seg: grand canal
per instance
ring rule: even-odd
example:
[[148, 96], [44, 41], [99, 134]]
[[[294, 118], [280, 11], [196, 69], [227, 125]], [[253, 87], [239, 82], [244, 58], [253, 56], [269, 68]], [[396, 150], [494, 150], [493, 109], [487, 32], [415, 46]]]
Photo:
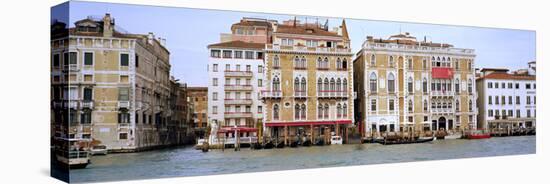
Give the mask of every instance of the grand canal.
[[191, 147], [181, 147], [136, 153], [112, 154], [105, 156], [94, 156], [90, 165], [86, 169], [70, 170], [71, 182], [85, 182], [123, 180], [169, 177], [207, 175], [264, 171], [343, 166], [390, 163], [447, 159], [524, 154], [534, 154], [536, 150], [536, 136], [522, 136], [520, 137], [504, 137], [479, 140], [438, 140], [430, 143], [399, 145], [362, 144], [322, 146], [261, 150], [242, 149], [236, 152], [231, 149], [221, 150], [214, 150], [204, 153]]

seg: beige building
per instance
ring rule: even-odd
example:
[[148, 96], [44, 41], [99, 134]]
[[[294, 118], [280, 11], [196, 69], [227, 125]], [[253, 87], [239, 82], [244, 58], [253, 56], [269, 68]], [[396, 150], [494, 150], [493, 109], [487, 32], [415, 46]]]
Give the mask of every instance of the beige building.
[[[169, 104], [171, 92], [169, 52], [164, 45], [164, 39], [156, 38], [151, 32], [147, 35], [131, 34], [126, 32], [120, 28], [116, 27], [114, 19], [110, 14], [100, 18], [90, 17], [75, 22], [74, 26], [68, 30], [69, 35], [60, 35], [52, 38], [52, 105], [53, 109], [52, 122], [58, 126], [57, 136], [66, 136], [72, 138], [88, 138], [98, 141], [112, 151], [133, 151], [171, 144], [168, 133], [168, 122], [173, 112]], [[68, 123], [68, 132], [63, 131], [64, 123]], [[68, 118], [62, 115], [68, 113]]]
[[475, 129], [477, 112], [476, 105], [477, 96], [475, 82], [474, 61], [475, 57], [474, 50], [455, 48], [450, 44], [419, 41], [408, 33], [391, 36], [387, 39], [375, 39], [369, 36], [364, 42], [354, 61], [355, 88], [357, 92], [357, 96], [356, 117], [364, 131], [369, 135], [380, 136], [379, 132], [400, 132], [413, 130], [418, 131]]
[[280, 141], [284, 140], [286, 144], [298, 137], [306, 137], [310, 139], [328, 141], [330, 132], [343, 136], [347, 127], [353, 123], [353, 105], [352, 92], [353, 70], [350, 63], [352, 55], [345, 21], [338, 27], [329, 30], [327, 24], [323, 25], [316, 23], [302, 23], [295, 19], [286, 21], [281, 24], [275, 24], [273, 28], [272, 42], [266, 45], [265, 53], [265, 72], [266, 90], [261, 93], [265, 108], [264, 115], [264, 135]]
[[199, 138], [203, 138], [205, 132], [208, 125], [208, 87], [187, 87], [188, 106], [191, 116], [191, 120], [190, 124], [193, 132]]

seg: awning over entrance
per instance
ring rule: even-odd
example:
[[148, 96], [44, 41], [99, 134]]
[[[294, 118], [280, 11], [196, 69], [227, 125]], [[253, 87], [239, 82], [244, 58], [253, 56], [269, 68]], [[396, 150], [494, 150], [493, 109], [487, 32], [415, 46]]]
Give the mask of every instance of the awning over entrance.
[[353, 122], [350, 120], [337, 120], [335, 121], [304, 121], [286, 122], [273, 122], [265, 123], [265, 126], [269, 127], [288, 126], [301, 126], [320, 125], [327, 125], [346, 124], [350, 124]]

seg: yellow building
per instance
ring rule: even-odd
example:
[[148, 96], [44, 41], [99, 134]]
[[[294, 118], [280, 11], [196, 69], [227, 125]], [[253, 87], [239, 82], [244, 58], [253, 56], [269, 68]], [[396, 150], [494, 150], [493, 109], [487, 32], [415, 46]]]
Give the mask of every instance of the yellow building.
[[265, 54], [265, 72], [266, 90], [261, 93], [265, 108], [264, 115], [264, 135], [280, 142], [284, 140], [286, 144], [299, 138], [306, 138], [315, 141], [321, 140], [328, 141], [331, 132], [337, 135], [344, 135], [346, 129], [353, 121], [352, 77], [353, 71], [350, 63], [352, 54], [345, 20], [340, 26], [329, 31], [328, 26], [309, 23], [301, 23], [297, 20], [289, 20], [274, 26], [272, 36], [272, 42], [266, 45]]
[[355, 87], [358, 95], [356, 110], [356, 117], [366, 135], [383, 136], [385, 132], [421, 131], [428, 132], [434, 130], [456, 131], [467, 129], [475, 129], [477, 111], [475, 103], [477, 98], [475, 86], [474, 58], [475, 58], [474, 50], [455, 48], [450, 44], [419, 41], [408, 33], [391, 36], [387, 39], [375, 39], [369, 36], [364, 42], [354, 61]]
[[169, 59], [169, 52], [164, 45], [164, 39], [156, 38], [151, 32], [147, 35], [131, 34], [115, 26], [114, 18], [107, 14], [101, 18], [89, 17], [75, 22], [75, 27], [68, 29], [68, 35], [59, 34], [52, 38], [52, 109], [52, 122], [57, 129], [56, 136], [65, 136], [71, 138], [81, 138], [97, 140], [111, 151], [133, 151], [171, 144], [168, 135], [167, 125], [173, 112], [169, 105], [171, 85], [169, 75], [170, 68]]

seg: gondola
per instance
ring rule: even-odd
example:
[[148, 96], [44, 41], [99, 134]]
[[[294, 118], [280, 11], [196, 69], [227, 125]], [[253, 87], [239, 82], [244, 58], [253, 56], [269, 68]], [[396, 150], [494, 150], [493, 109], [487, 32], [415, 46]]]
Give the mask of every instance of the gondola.
[[299, 141], [293, 141], [290, 143], [290, 147], [296, 148], [297, 146], [298, 148]]
[[279, 141], [278, 143], [277, 141], [276, 148], [284, 148], [285, 146], [284, 141]]
[[402, 140], [388, 141], [383, 139], [379, 139], [375, 140], [375, 142], [381, 144], [386, 145], [403, 144], [408, 144], [421, 143], [430, 142], [436, 139], [434, 138], [436, 137], [431, 137], [433, 138], [421, 138], [414, 140]]
[[323, 139], [320, 139], [314, 144], [318, 146], [323, 146], [325, 143]]
[[312, 144], [311, 140], [307, 140], [305, 141], [300, 145], [304, 146], [308, 146], [307, 147], [311, 146], [311, 142]]

